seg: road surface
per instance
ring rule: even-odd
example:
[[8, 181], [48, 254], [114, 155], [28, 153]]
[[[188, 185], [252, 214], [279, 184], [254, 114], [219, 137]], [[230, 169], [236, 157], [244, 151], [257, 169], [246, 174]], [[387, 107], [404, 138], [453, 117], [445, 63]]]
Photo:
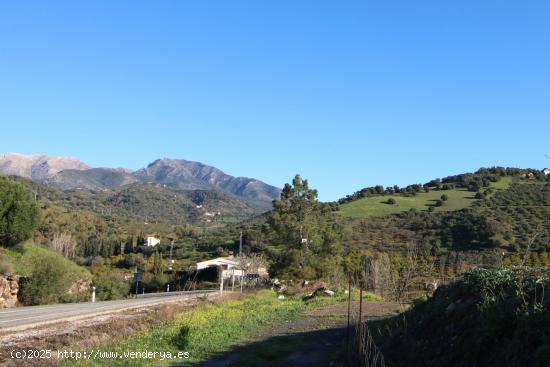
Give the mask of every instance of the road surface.
[[0, 332], [7, 330], [18, 329], [23, 329], [41, 324], [90, 317], [95, 315], [139, 307], [157, 304], [169, 301], [174, 301], [180, 299], [191, 299], [206, 296], [214, 296], [218, 292], [214, 290], [203, 290], [201, 291], [173, 292], [167, 293], [154, 293], [141, 295], [136, 299], [129, 299], [123, 300], [80, 303], [73, 303], [42, 306], [36, 306], [2, 309], [0, 311]]

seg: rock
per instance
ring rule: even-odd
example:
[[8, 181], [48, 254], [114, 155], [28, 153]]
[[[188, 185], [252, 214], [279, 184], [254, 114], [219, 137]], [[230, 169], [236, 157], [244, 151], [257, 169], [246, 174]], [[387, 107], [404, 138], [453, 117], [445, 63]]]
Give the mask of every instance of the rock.
[[324, 289], [323, 294], [330, 297], [334, 296], [334, 292], [330, 290], [325, 290]]
[[77, 299], [81, 299], [85, 300], [88, 296], [90, 293], [92, 281], [89, 279], [79, 279], [71, 285], [68, 291], [68, 294], [76, 297]]
[[476, 300], [472, 298], [465, 300], [460, 299], [451, 304], [447, 306], [446, 311], [448, 313], [458, 312], [462, 312], [466, 310], [476, 303]]
[[4, 277], [0, 276], [0, 308], [6, 308], [15, 307], [18, 302], [19, 284], [20, 276], [10, 276]]
[[285, 299], [285, 296], [284, 295], [280, 295], [279, 294], [278, 299], [281, 300]]
[[309, 281], [305, 280], [304, 280], [302, 284], [303, 288], [304, 287], [308, 285], [309, 285]]

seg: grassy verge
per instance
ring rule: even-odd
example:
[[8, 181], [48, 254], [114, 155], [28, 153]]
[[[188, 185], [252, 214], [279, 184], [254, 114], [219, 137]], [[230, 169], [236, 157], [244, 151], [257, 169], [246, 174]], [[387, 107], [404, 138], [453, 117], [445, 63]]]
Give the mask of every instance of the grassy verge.
[[[169, 352], [175, 355], [181, 351], [189, 352], [189, 358], [184, 360], [171, 359], [162, 361], [158, 359], [118, 359], [88, 360], [74, 361], [66, 364], [72, 366], [166, 366], [179, 362], [185, 364], [195, 363], [204, 360], [214, 354], [227, 351], [231, 345], [244, 341], [279, 322], [296, 318], [307, 310], [344, 301], [348, 296], [342, 292], [337, 292], [334, 297], [321, 297], [305, 302], [298, 296], [287, 297], [283, 300], [278, 300], [274, 291], [264, 290], [243, 299], [225, 301], [220, 304], [206, 304], [178, 315], [171, 321], [130, 338], [111, 347], [105, 348], [105, 351], [112, 351], [120, 353], [127, 351], [158, 351]], [[366, 298], [379, 299], [377, 297], [367, 294]]]

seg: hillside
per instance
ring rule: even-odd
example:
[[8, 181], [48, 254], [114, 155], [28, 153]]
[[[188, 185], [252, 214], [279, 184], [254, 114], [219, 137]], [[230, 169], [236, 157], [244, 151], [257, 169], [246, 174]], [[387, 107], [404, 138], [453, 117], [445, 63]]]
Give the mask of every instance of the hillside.
[[68, 169], [60, 172], [44, 181], [45, 185], [64, 190], [68, 190], [85, 189], [97, 191], [123, 186], [138, 182], [140, 181], [127, 170], [123, 169], [101, 168], [91, 168], [93, 169], [81, 170]]
[[0, 174], [5, 175], [13, 175], [39, 181], [42, 181], [52, 177], [60, 171], [68, 169], [83, 170], [91, 168], [77, 159], [69, 157], [56, 157], [44, 155], [31, 155], [29, 156], [17, 153], [0, 154]]
[[35, 244], [31, 241], [28, 241], [13, 248], [0, 247], [0, 262], [3, 268], [1, 272], [5, 275], [8, 273], [26, 276], [32, 275], [34, 264], [36, 260], [44, 257], [45, 256], [54, 256], [64, 263], [69, 273], [76, 279], [83, 278], [87, 279], [92, 277], [89, 270], [80, 266], [60, 255], [42, 246]]
[[[542, 175], [525, 176], [530, 170], [483, 169], [476, 173], [455, 176], [438, 181], [440, 188], [430, 185], [429, 192], [421, 191], [414, 194], [380, 194], [352, 200], [341, 205], [340, 216], [344, 231], [344, 241], [356, 249], [375, 249], [383, 251], [400, 250], [413, 243], [418, 244], [423, 250], [437, 257], [441, 263], [452, 262], [457, 252], [476, 251], [474, 263], [480, 264], [490, 258], [492, 262], [501, 262], [495, 251], [508, 253], [503, 261], [509, 264], [519, 264], [521, 258], [516, 255], [528, 247], [536, 253], [550, 251], [550, 205], [550, 185], [548, 177]], [[465, 187], [463, 177], [479, 180], [482, 184]], [[433, 206], [433, 200], [438, 200], [445, 193], [449, 200], [440, 202], [441, 206]], [[530, 259], [533, 263], [546, 264], [547, 260]], [[386, 204], [389, 197], [395, 198], [396, 204]], [[443, 181], [448, 185], [447, 190], [443, 190]], [[475, 187], [478, 191], [470, 191]]]
[[[417, 210], [428, 210], [432, 206], [435, 212], [459, 210], [466, 208], [472, 205], [475, 200], [474, 193], [462, 188], [442, 190], [424, 192], [420, 192], [413, 196], [396, 195], [394, 194], [368, 197], [356, 200], [342, 205], [340, 212], [342, 216], [353, 218], [365, 218], [375, 216], [384, 216], [408, 211], [412, 209]], [[446, 195], [449, 199], [442, 206], [436, 206], [437, 201], [440, 200], [442, 195]], [[396, 200], [394, 205], [387, 202], [391, 199]]]
[[[423, 185], [411, 185], [407, 188], [419, 187], [415, 190], [405, 189], [399, 192], [392, 188], [381, 193], [358, 194], [350, 199], [341, 199], [340, 212], [342, 216], [353, 218], [364, 218], [376, 216], [384, 216], [408, 211], [412, 209], [420, 211], [432, 211], [436, 212], [453, 211], [468, 208], [476, 202], [476, 192], [483, 188], [485, 189], [502, 190], [507, 189], [514, 179], [513, 175], [501, 177], [495, 177], [486, 184], [478, 187], [474, 190], [466, 186], [459, 180], [451, 177], [439, 181], [435, 180]], [[446, 201], [441, 200], [442, 195], [446, 195]], [[394, 204], [387, 201], [394, 199]], [[520, 179], [518, 174], [515, 179]]]
[[234, 177], [226, 174], [217, 168], [200, 163], [178, 159], [171, 159], [165, 158], [154, 161], [146, 167], [135, 172], [134, 176], [145, 182], [153, 182], [167, 185], [179, 189], [216, 189], [233, 194], [268, 209], [272, 200], [278, 196], [281, 191], [277, 188], [266, 184], [258, 180], [244, 177]]
[[245, 219], [260, 214], [262, 210], [248, 205], [234, 196], [217, 190], [175, 190], [165, 185], [138, 183], [97, 191], [87, 189], [69, 190], [63, 191], [31, 181], [14, 177], [18, 182], [23, 183], [38, 200], [53, 206], [60, 206], [72, 211], [92, 212], [101, 216], [106, 216], [120, 220], [138, 220], [142, 222], [161, 222], [174, 225], [181, 225], [190, 224], [200, 226], [206, 226], [221, 222], [233, 222]]
[[136, 183], [153, 183], [165, 185], [177, 190], [216, 190], [233, 195], [243, 201], [246, 205], [254, 207], [265, 212], [271, 208], [271, 201], [279, 196], [280, 189], [253, 178], [231, 176], [216, 168], [202, 163], [178, 159], [165, 158], [156, 160], [144, 168], [134, 171], [123, 168], [93, 168], [73, 158], [67, 157], [55, 157], [44, 155], [36, 155], [28, 156], [16, 153], [0, 155], [0, 175], [11, 176], [17, 176], [33, 180], [51, 187], [63, 190], [74, 190], [83, 189], [98, 191], [113, 189]]

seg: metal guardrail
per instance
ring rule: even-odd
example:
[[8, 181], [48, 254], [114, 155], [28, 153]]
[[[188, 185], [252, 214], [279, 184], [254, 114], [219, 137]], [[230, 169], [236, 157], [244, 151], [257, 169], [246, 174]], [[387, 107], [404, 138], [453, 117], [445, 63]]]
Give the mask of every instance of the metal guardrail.
[[166, 292], [152, 293], [138, 294], [137, 297], [138, 299], [147, 298], [167, 297], [191, 295], [204, 294], [209, 294], [219, 292], [218, 290], [214, 289], [210, 289], [206, 290], [182, 291]]

